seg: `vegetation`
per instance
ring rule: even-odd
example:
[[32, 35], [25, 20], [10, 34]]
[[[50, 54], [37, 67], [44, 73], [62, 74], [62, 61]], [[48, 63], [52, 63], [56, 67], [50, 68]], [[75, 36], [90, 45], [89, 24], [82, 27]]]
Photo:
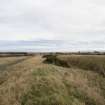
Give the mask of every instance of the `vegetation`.
[[[7, 62], [7, 58], [0, 58], [0, 64], [4, 66], [5, 65], [6, 65], [5, 72], [1, 73], [4, 75], [0, 75], [4, 81], [0, 84], [0, 105], [105, 105], [105, 79], [104, 72], [100, 73], [99, 71], [102, 69], [95, 69], [95, 67], [99, 67], [99, 65], [103, 65], [102, 68], [104, 65], [105, 57], [100, 55], [94, 56], [96, 55], [89, 56], [83, 55], [85, 56], [71, 55], [63, 55], [57, 54], [59, 55], [45, 55], [43, 59], [42, 56], [28, 57], [9, 57]], [[45, 58], [46, 60], [48, 62], [45, 62]], [[93, 65], [92, 67], [89, 65]]]
[[72, 56], [68, 55], [59, 55], [57, 56], [53, 55], [55, 56], [51, 55], [47, 55], [46, 58], [46, 62], [50, 62], [49, 63], [53, 62], [54, 64], [66, 67], [73, 67], [80, 68], [86, 70], [91, 70], [100, 74], [104, 76], [105, 78], [105, 56], [101, 55], [100, 56], [98, 55], [87, 55], [89, 56], [83, 55], [85, 56], [81, 55], [70, 55]]

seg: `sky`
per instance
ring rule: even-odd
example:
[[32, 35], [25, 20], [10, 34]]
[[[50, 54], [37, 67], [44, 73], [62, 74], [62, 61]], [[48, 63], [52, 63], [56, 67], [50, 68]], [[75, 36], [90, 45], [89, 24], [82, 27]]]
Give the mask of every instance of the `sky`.
[[[105, 37], [105, 0], [0, 0], [0, 41], [2, 40], [15, 41], [23, 40], [27, 41], [42, 40], [65, 40], [65, 44], [67, 39], [69, 41], [80, 42], [91, 42], [89, 43], [97, 42], [101, 42], [100, 47], [104, 49], [104, 45], [103, 45]], [[96, 49], [95, 47], [94, 45], [94, 49]]]

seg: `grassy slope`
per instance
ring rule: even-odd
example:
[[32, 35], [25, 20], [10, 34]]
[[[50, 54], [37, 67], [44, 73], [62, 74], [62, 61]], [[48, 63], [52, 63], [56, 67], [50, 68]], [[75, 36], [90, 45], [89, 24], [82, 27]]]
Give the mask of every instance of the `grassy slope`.
[[42, 63], [43, 59], [39, 56], [35, 57], [29, 58], [19, 63], [11, 65], [7, 68], [6, 69], [10, 72], [6, 72], [6, 79], [0, 86], [0, 105], [105, 105], [105, 78], [101, 75], [98, 73], [91, 70], [85, 70], [82, 68], [72, 68], [67, 68], [54, 65], [50, 64], [44, 64]]

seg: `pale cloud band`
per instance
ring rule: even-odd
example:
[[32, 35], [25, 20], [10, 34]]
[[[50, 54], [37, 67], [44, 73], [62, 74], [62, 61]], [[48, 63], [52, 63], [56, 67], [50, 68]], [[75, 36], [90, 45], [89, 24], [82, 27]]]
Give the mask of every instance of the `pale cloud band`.
[[1, 51], [3, 52], [7, 52], [5, 51], [10, 52], [8, 51], [13, 52], [11, 51], [15, 52], [19, 52], [18, 51], [22, 52], [26, 51], [27, 52], [31, 52], [29, 51], [34, 52], [73, 52], [82, 51], [80, 52], [85, 51], [103, 51], [101, 52], [105, 51], [105, 42], [95, 41], [96, 42], [91, 42], [77, 41], [73, 42], [75, 41], [69, 41], [65, 40], [67, 41], [61, 40], [35, 40], [37, 41], [33, 40], [35, 41], [0, 41], [0, 53]]

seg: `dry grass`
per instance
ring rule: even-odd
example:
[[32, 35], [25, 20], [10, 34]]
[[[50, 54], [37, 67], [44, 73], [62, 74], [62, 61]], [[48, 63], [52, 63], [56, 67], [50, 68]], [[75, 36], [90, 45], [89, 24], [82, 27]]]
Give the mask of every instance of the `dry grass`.
[[90, 70], [96, 72], [105, 77], [105, 56], [101, 55], [86, 55], [88, 56], [84, 55], [57, 55], [59, 56], [53, 55], [49, 55], [45, 58], [47, 58], [46, 60], [47, 62], [55, 64], [61, 66], [65, 67], [78, 68], [86, 70]]
[[[23, 61], [10, 65], [6, 68], [5, 77], [4, 75], [5, 81], [0, 84], [0, 105], [105, 105], [105, 78], [101, 75], [98, 73], [91, 70], [86, 70], [82, 69], [78, 66], [69, 68], [62, 67], [50, 64], [44, 64], [43, 61], [44, 60], [41, 56], [38, 56], [34, 57], [26, 57]], [[69, 58], [68, 56], [64, 58], [64, 56], [60, 56], [59, 55], [60, 59], [65, 59], [65, 60]], [[4, 58], [0, 58], [4, 62], [3, 64], [7, 63]], [[19, 59], [17, 58], [16, 62]]]
[[[22, 100], [22, 105], [103, 105], [105, 104], [105, 100], [101, 90], [98, 86], [92, 85], [90, 87], [90, 82], [88, 78], [87, 78], [88, 76], [92, 77], [91, 76], [90, 74], [82, 73], [84, 71], [77, 69], [76, 68], [74, 72], [74, 69], [67, 69], [60, 67], [49, 65], [51, 66], [47, 65], [46, 66], [42, 66], [35, 69], [34, 70], [32, 73], [33, 75], [32, 74], [33, 79], [30, 85], [30, 89], [23, 95]], [[94, 75], [91, 71], [90, 73], [91, 73]], [[87, 77], [86, 76], [87, 74]], [[104, 78], [103, 79], [104, 81]], [[104, 83], [105, 85], [105, 82]]]
[[[31, 78], [30, 77], [30, 73], [31, 73], [33, 68], [37, 65], [34, 64], [40, 63], [39, 64], [41, 63], [37, 61], [37, 58], [30, 58], [30, 57], [25, 60], [25, 61], [9, 66], [8, 66], [7, 70], [4, 71], [6, 71], [3, 76], [5, 80], [0, 86], [0, 105], [20, 105], [19, 99], [20, 101], [20, 95], [21, 97], [22, 93], [24, 93], [28, 87], [28, 85], [27, 85]], [[41, 59], [39, 58], [38, 58], [39, 60]], [[35, 62], [36, 61], [38, 62]], [[4, 98], [5, 97], [7, 98]]]

